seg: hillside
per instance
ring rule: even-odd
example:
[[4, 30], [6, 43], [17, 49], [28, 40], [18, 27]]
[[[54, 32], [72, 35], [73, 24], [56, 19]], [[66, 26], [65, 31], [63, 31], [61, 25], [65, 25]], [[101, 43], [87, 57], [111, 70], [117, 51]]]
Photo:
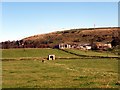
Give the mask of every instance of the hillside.
[[42, 44], [40, 45], [45, 44], [46, 46], [46, 44], [51, 47], [52, 46], [56, 45], [60, 43], [71, 43], [69, 44], [78, 43], [91, 43], [92, 41], [95, 42], [97, 41], [102, 42], [111, 42], [113, 37], [117, 37], [119, 38], [118, 30], [119, 32], [120, 30], [120, 28], [116, 27], [109, 27], [105, 28], [94, 28], [96, 29], [92, 28], [78, 29], [73, 29], [69, 30], [59, 31], [46, 34], [43, 34], [31, 36], [23, 39], [23, 41], [39, 44]]
[[[119, 39], [120, 41], [120, 28], [116, 27], [107, 27], [105, 28], [92, 28], [76, 29], [65, 30], [63, 31], [58, 31], [45, 34], [40, 34], [24, 38], [24, 39], [17, 41], [19, 40], [15, 41], [13, 41], [9, 42], [11, 41], [2, 42], [1, 45], [2, 43], [2, 48], [7, 48], [5, 49], [10, 48], [52, 48], [57, 45], [61, 43], [76, 44], [84, 43], [101, 42], [105, 42], [105, 43], [113, 41], [113, 40], [118, 43], [120, 42]], [[114, 40], [115, 39], [117, 40]]]

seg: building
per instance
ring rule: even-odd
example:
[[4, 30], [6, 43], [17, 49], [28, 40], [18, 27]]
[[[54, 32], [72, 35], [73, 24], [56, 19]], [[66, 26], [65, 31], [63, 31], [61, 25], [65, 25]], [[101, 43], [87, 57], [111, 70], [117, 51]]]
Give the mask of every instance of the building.
[[93, 43], [92, 48], [93, 49], [102, 50], [106, 50], [113, 47], [112, 46], [110, 43], [108, 43], [96, 42], [97, 43]]
[[84, 44], [80, 46], [80, 49], [85, 50], [91, 50], [91, 45], [89, 44]]
[[48, 55], [48, 60], [55, 60], [55, 55]]
[[89, 45], [84, 47], [87, 49], [85, 50], [91, 50], [92, 47]]
[[91, 50], [91, 48], [92, 48], [90, 44], [73, 44], [69, 45], [71, 44], [67, 44], [61, 43], [63, 44], [60, 44], [56, 46], [55, 47], [55, 48], [64, 49], [71, 49], [69, 48], [76, 49], [87, 50]]
[[71, 48], [71, 45], [62, 43], [63, 44], [59, 44], [58, 48], [61, 49], [66, 49]]

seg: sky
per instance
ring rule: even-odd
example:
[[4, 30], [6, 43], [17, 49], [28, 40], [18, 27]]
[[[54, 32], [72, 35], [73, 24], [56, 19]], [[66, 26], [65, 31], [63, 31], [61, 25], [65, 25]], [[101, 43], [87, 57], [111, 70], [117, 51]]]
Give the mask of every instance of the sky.
[[26, 37], [31, 36], [38, 34], [48, 33], [50, 32], [59, 31], [67, 29], [82, 28], [93, 28], [95, 23], [95, 27], [117, 27], [118, 25], [118, 3], [116, 2], [2, 2], [2, 25], [0, 38], [0, 42], [10, 40], [10, 41], [15, 40], [19, 40]]

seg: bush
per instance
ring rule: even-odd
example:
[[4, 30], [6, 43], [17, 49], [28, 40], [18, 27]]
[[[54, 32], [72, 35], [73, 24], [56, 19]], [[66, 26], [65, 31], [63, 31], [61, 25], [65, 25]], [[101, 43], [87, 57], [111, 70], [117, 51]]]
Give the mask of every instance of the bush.
[[112, 48], [108, 48], [107, 51], [113, 51], [113, 49]]

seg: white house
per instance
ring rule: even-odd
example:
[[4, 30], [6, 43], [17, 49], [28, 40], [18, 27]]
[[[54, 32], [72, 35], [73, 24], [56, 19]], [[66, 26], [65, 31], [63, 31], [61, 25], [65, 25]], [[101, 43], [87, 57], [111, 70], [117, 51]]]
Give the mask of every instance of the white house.
[[86, 46], [86, 50], [91, 50], [92, 47], [90, 46]]
[[71, 48], [71, 45], [67, 44], [62, 44], [64, 43], [60, 44], [59, 45], [59, 49], [62, 49]]

